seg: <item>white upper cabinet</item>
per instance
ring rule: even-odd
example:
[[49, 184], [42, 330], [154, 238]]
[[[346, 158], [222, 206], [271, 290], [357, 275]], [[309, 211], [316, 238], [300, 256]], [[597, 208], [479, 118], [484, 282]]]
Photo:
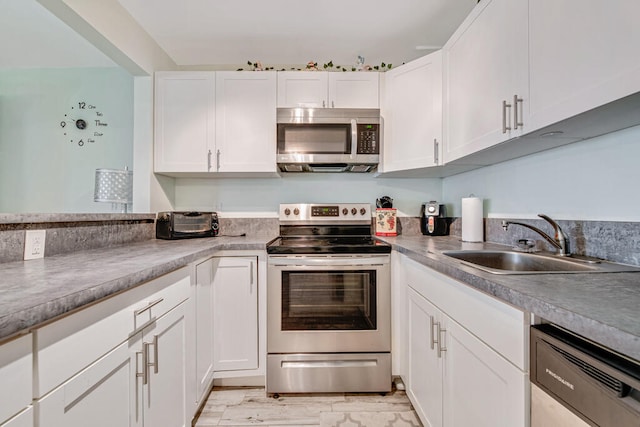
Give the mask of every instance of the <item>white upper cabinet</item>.
[[209, 172], [211, 154], [215, 149], [215, 74], [211, 72], [158, 72], [155, 76], [155, 103], [154, 168], [155, 172]]
[[276, 76], [274, 72], [226, 72], [216, 72], [216, 146], [215, 159], [212, 169], [218, 172], [276, 172]]
[[327, 102], [328, 72], [322, 72], [282, 71], [277, 73], [278, 77], [277, 90], [277, 107], [292, 107], [305, 107], [322, 108], [327, 106]]
[[276, 125], [276, 78], [274, 72], [230, 72], [156, 72], [155, 127], [155, 160], [154, 171], [160, 173], [219, 172], [276, 173], [275, 149]]
[[329, 72], [328, 101], [327, 107], [335, 108], [379, 108], [379, 77], [381, 75], [377, 72]]
[[347, 72], [303, 71], [283, 71], [278, 73], [278, 86], [277, 107], [282, 108], [308, 107], [319, 108], [379, 108], [379, 72]]
[[528, 94], [527, 65], [527, 0], [482, 0], [445, 45], [443, 62], [445, 70], [444, 83], [445, 126], [444, 131], [445, 146], [444, 159], [447, 163], [520, 135], [529, 125], [521, 118], [527, 114]]
[[383, 76], [383, 91], [381, 112], [384, 122], [383, 157], [382, 172], [388, 172], [436, 166], [440, 164], [440, 148], [442, 137], [442, 55], [440, 51], [431, 54], [388, 71]]
[[640, 2], [631, 0], [607, 2], [595, 0], [566, 0], [561, 2], [550, 0], [529, 1], [529, 59], [531, 92], [528, 121], [535, 130], [634, 93], [640, 91], [640, 27], [636, 21], [640, 13]]

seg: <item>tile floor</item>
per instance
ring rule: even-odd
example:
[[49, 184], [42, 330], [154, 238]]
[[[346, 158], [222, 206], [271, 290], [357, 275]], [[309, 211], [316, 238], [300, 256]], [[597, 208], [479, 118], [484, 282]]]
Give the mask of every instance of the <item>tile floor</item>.
[[385, 395], [377, 394], [291, 394], [281, 395], [276, 399], [266, 395], [264, 388], [225, 388], [214, 388], [195, 423], [194, 427], [229, 426], [254, 426], [271, 427], [290, 426], [343, 427], [422, 427], [404, 391], [394, 391]]

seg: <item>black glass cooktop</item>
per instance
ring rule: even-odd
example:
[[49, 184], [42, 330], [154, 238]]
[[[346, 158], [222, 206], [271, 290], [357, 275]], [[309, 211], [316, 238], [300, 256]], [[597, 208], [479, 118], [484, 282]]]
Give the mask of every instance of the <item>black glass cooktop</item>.
[[390, 253], [392, 246], [371, 236], [328, 236], [285, 236], [277, 238], [267, 244], [267, 253], [272, 254], [330, 254], [334, 253], [338, 254], [343, 253], [350, 254], [363, 253]]

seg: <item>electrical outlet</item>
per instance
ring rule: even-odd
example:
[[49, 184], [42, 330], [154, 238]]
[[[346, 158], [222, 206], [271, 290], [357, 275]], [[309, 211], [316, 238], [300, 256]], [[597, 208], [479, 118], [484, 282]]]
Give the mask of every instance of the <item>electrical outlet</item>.
[[44, 257], [45, 246], [46, 230], [26, 230], [25, 235], [24, 260], [36, 259]]

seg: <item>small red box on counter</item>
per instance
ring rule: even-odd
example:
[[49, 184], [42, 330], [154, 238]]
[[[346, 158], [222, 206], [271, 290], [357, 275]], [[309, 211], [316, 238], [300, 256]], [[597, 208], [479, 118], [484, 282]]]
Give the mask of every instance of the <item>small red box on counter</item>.
[[397, 236], [397, 222], [396, 218], [397, 208], [377, 208], [375, 214], [375, 236]]

